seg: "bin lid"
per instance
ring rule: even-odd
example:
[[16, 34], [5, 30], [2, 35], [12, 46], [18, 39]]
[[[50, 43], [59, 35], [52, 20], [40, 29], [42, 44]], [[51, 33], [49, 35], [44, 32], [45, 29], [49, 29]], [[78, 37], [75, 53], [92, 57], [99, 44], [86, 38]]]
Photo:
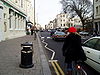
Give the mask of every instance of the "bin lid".
[[21, 46], [33, 46], [33, 43], [31, 42], [28, 42], [21, 44]]
[[30, 46], [22, 46], [25, 47], [32, 47]]
[[31, 50], [32, 49], [31, 46], [23, 46], [23, 50], [27, 51], [25, 50]]

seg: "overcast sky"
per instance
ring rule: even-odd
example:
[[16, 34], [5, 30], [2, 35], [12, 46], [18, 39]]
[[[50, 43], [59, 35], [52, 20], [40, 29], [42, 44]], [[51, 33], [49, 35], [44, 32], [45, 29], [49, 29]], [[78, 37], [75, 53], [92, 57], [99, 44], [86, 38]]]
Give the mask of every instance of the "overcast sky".
[[[37, 17], [35, 18], [38, 19], [38, 23], [43, 26], [44, 26], [50, 22], [48, 21], [52, 21], [55, 17], [56, 19], [56, 15], [60, 13], [62, 10], [61, 11], [62, 5], [60, 3], [61, 0], [35, 0], [36, 2], [35, 3], [36, 7], [35, 10], [36, 8], [36, 13], [35, 13]], [[34, 4], [34, 0], [30, 0], [32, 1], [32, 4]], [[90, 0], [92, 1], [94, 0]]]
[[[49, 23], [50, 19], [52, 22], [52, 20], [57, 17], [55, 16], [61, 12], [61, 7], [60, 0], [34, 0], [36, 1], [35, 3], [36, 5], [36, 13], [35, 13], [38, 19], [38, 23], [43, 26]], [[32, 4], [34, 4], [33, 1], [35, 1], [33, 0], [32, 0]]]

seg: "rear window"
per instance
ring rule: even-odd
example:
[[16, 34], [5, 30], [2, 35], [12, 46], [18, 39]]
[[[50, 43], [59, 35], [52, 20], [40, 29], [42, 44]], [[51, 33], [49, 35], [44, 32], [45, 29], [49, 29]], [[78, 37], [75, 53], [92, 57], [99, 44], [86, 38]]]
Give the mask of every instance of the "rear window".
[[65, 33], [63, 32], [57, 32], [54, 34], [61, 35], [65, 35]]

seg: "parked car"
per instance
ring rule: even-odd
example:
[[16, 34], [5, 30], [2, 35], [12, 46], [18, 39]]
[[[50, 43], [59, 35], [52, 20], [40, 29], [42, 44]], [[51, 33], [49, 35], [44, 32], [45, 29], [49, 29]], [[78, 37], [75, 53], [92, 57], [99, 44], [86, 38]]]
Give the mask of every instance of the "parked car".
[[84, 35], [85, 36], [89, 35], [89, 33], [84, 31], [79, 32], [80, 35]]
[[59, 31], [57, 31], [52, 35], [52, 39], [55, 40], [64, 40], [65, 39], [67, 35], [63, 32]]
[[51, 30], [50, 35], [51, 36], [58, 30]]
[[86, 53], [87, 59], [85, 62], [90, 66], [100, 73], [100, 37], [93, 37], [87, 40], [83, 43], [82, 47], [85, 53]]

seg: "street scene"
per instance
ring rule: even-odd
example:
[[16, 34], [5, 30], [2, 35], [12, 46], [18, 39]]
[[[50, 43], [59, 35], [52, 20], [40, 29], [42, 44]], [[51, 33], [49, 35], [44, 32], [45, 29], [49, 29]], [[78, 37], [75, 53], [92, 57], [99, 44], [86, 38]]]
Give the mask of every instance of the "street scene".
[[0, 75], [100, 75], [100, 0], [40, 0], [0, 0], [0, 56]]

